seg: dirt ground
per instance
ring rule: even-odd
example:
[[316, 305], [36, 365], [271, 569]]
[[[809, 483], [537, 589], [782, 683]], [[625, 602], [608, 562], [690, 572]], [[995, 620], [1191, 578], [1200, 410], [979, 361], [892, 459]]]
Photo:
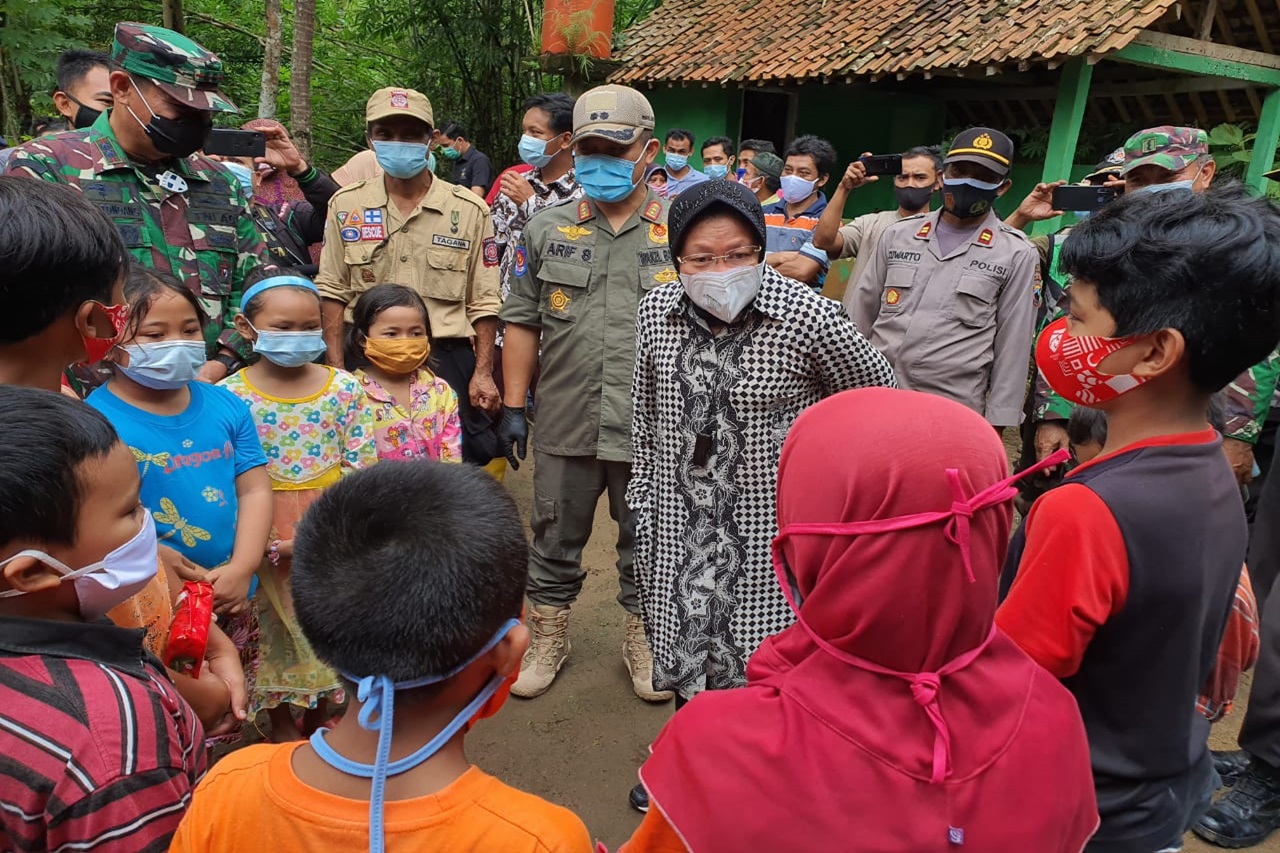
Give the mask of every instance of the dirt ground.
[[[612, 524], [603, 501], [597, 513], [595, 532], [583, 558], [589, 576], [570, 620], [573, 654], [550, 691], [535, 700], [511, 699], [498, 716], [477, 726], [467, 738], [468, 754], [478, 765], [511, 784], [568, 807], [580, 815], [594, 836], [613, 850], [630, 836], [641, 818], [627, 806], [627, 792], [637, 780], [636, 772], [647, 754], [648, 744], [670, 717], [673, 705], [650, 705], [634, 698], [621, 657], [624, 615], [616, 600], [617, 588]], [[1210, 745], [1220, 749], [1233, 748], [1248, 690], [1247, 680], [1240, 688], [1241, 701], [1228, 719], [1215, 727]], [[527, 521], [532, 498], [531, 460], [518, 472], [508, 472], [506, 483]], [[1189, 835], [1185, 850], [1190, 853], [1219, 850]], [[1260, 853], [1280, 853], [1280, 833], [1254, 849]]]

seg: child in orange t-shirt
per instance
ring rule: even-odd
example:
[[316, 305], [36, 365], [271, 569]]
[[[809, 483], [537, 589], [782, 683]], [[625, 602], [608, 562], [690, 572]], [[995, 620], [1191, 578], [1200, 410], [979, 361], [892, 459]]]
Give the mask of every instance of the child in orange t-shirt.
[[[463, 752], [468, 725], [499, 710], [529, 642], [529, 631], [519, 620], [525, 585], [527, 549], [519, 514], [501, 485], [477, 468], [424, 461], [409, 461], [356, 472], [324, 492], [295, 529], [291, 585], [298, 624], [318, 657], [337, 671], [354, 697], [350, 710], [334, 730], [320, 729], [309, 742], [250, 746], [224, 758], [199, 785], [170, 851], [311, 850], [444, 850], [591, 853], [591, 842], [583, 822], [570, 811], [513, 788], [471, 765]], [[475, 536], [476, 518], [485, 518], [485, 536]]]

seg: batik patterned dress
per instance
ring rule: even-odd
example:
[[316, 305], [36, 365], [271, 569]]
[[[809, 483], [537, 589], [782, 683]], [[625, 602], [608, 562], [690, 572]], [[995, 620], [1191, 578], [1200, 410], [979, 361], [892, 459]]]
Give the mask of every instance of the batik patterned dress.
[[[330, 378], [319, 392], [304, 398], [284, 399], [265, 394], [242, 370], [221, 384], [249, 404], [266, 457], [275, 500], [272, 541], [293, 539], [294, 528], [309, 505], [345, 474], [377, 462], [372, 411], [357, 379], [346, 372], [330, 368]], [[282, 557], [276, 566], [267, 561], [259, 571], [260, 585], [258, 594], [260, 629], [258, 676], [250, 713], [284, 704], [313, 709], [322, 698], [341, 702], [341, 686], [335, 673], [317, 659], [294, 617], [289, 581], [290, 560]]]
[[745, 685], [745, 663], [761, 641], [793, 621], [772, 567], [770, 543], [776, 534], [775, 487], [780, 450], [794, 420], [805, 408], [830, 395], [853, 388], [895, 384], [891, 367], [857, 330], [838, 303], [816, 295], [808, 287], [765, 268], [760, 292], [745, 319], [714, 333], [688, 300], [679, 281], [658, 287], [643, 300], [638, 311], [634, 398], [633, 473], [626, 499], [636, 514], [635, 553], [636, 581], [654, 660], [654, 690], [675, 690], [686, 699], [706, 689], [726, 689]]
[[409, 407], [402, 405], [374, 379], [359, 369], [355, 375], [368, 398], [373, 415], [378, 458], [382, 460], [428, 459], [446, 462], [461, 463], [461, 425], [457, 395], [448, 384], [426, 369], [419, 369], [411, 380]]

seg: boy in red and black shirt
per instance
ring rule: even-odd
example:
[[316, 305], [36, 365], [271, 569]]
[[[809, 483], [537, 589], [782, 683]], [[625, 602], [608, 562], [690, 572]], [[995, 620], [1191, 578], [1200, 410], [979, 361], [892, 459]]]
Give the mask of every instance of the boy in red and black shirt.
[[1231, 187], [1196, 195], [1180, 191], [1128, 196], [1075, 228], [1062, 249], [1062, 267], [1073, 276], [1069, 315], [1046, 329], [1037, 346], [1037, 364], [1055, 391], [1071, 401], [1106, 411], [1109, 429], [1103, 452], [1037, 501], [1012, 549], [1018, 576], [997, 615], [997, 625], [1069, 688], [1076, 697], [1088, 732], [1102, 827], [1087, 848], [1092, 853], [1155, 851], [1180, 847], [1182, 834], [1207, 805], [1216, 781], [1207, 742], [1208, 721], [1194, 711], [1197, 694], [1211, 672], [1245, 557], [1247, 531], [1236, 480], [1204, 415], [1211, 395], [1272, 350], [1280, 338], [1280, 211]]

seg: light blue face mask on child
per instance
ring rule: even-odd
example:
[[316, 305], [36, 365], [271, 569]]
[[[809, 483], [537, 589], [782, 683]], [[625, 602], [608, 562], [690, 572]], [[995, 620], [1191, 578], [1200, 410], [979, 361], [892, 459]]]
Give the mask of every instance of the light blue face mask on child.
[[443, 682], [457, 674], [494, 648], [511, 630], [521, 624], [518, 619], [508, 619], [479, 651], [446, 673], [395, 683], [386, 675], [357, 677], [341, 672], [343, 678], [357, 684], [357, 696], [362, 704], [358, 717], [359, 725], [366, 730], [379, 732], [375, 764], [369, 765], [353, 761], [337, 753], [325, 741], [325, 728], [317, 729], [309, 742], [319, 758], [341, 773], [372, 780], [370, 803], [370, 853], [384, 853], [384, 802], [387, 777], [403, 774], [430, 759], [458, 733], [499, 689], [505, 679], [496, 672], [471, 702], [425, 745], [413, 753], [394, 762], [390, 760], [395, 693]]
[[119, 348], [129, 355], [129, 365], [117, 364], [117, 369], [138, 384], [156, 390], [171, 390], [183, 387], [196, 379], [199, 371], [206, 362], [207, 352], [204, 340], [174, 340], [155, 342], [125, 344]]
[[321, 330], [291, 332], [265, 331], [258, 330], [250, 324], [259, 337], [253, 344], [253, 350], [278, 366], [291, 368], [303, 366], [314, 361], [321, 355], [325, 353], [327, 348]]

